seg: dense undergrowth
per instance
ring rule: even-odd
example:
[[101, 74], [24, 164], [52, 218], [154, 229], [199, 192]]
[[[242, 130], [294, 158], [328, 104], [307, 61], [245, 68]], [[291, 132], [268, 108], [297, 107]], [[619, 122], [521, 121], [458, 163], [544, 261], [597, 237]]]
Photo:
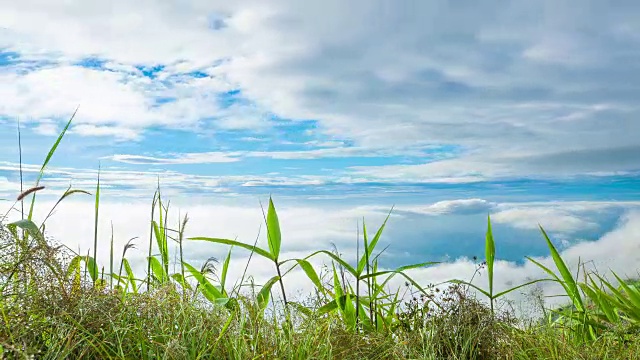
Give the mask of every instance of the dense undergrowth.
[[[406, 271], [435, 264], [429, 263], [414, 264], [391, 270], [380, 270], [376, 247], [385, 227], [386, 220], [371, 237], [363, 221], [356, 260], [344, 259], [335, 251], [319, 250], [302, 259], [281, 259], [280, 252], [282, 237], [275, 206], [271, 198], [264, 216], [269, 248], [213, 237], [184, 238], [187, 216], [176, 230], [168, 227], [169, 208], [157, 190], [153, 198], [148, 242], [130, 242], [120, 251], [111, 244], [110, 262], [104, 266], [95, 262], [99, 239], [95, 231], [93, 248], [82, 255], [51, 241], [45, 233], [46, 219], [38, 225], [33, 219], [36, 195], [46, 167], [69, 126], [71, 119], [46, 157], [35, 186], [19, 195], [12, 209], [20, 213], [19, 220], [9, 223], [7, 215], [0, 217], [0, 347], [1, 358], [84, 359], [570, 359], [640, 359], [640, 287], [613, 273], [614, 282], [583, 267], [580, 276], [573, 276], [542, 227], [542, 238], [547, 244], [556, 269], [551, 269], [529, 258], [550, 276], [544, 279], [535, 280], [498, 293], [494, 292], [494, 266], [496, 250], [489, 220], [487, 229], [485, 258], [477, 271], [487, 271], [487, 287], [457, 279], [439, 285], [418, 284]], [[546, 280], [561, 284], [569, 303], [561, 309], [544, 309], [545, 316], [535, 322], [523, 323], [502, 301], [508, 293]], [[226, 280], [233, 249], [272, 261], [273, 277], [263, 284], [255, 284], [247, 273], [233, 286]], [[202, 240], [230, 248], [227, 256], [219, 264], [213, 259], [197, 266], [183, 261], [183, 247]], [[287, 299], [283, 280], [293, 269], [301, 269], [316, 288], [304, 302]], [[134, 274], [126, 253], [136, 247], [148, 252], [146, 274]], [[322, 257], [328, 265], [329, 272], [317, 272], [309, 260]], [[96, 230], [99, 221], [100, 181], [94, 190]], [[56, 205], [72, 195], [89, 192], [69, 188]], [[403, 278], [404, 288], [390, 288], [392, 278]], [[169, 242], [177, 243], [178, 254], [169, 254]], [[27, 206], [27, 211], [17, 211], [17, 205]], [[171, 274], [170, 263], [180, 270]], [[170, 260], [173, 255], [180, 260], [174, 265]]]

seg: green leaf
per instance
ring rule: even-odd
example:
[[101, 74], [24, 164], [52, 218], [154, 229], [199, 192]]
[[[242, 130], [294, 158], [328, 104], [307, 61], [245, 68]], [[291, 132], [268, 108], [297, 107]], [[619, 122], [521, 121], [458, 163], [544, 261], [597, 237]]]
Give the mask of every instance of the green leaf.
[[[97, 259], [98, 237], [98, 226], [99, 214], [100, 192], [100, 167], [98, 173], [97, 183], [96, 187], [94, 211], [94, 248], [93, 257]], [[95, 270], [97, 271], [97, 267]], [[96, 265], [98, 264], [93, 264]], [[95, 283], [95, 278], [94, 281]]]
[[191, 290], [191, 286], [190, 285], [182, 275], [181, 273], [175, 273], [171, 275], [171, 278], [179, 284], [180, 284], [183, 289], [187, 289]]
[[303, 315], [307, 317], [311, 317], [313, 315], [313, 311], [305, 306], [297, 302], [291, 301], [287, 303], [295, 308], [298, 312], [302, 313]]
[[333, 268], [333, 272], [334, 292], [334, 297], [336, 298], [340, 298], [343, 294], [342, 290], [342, 286], [339, 280], [335, 266], [336, 265], [332, 263]]
[[391, 305], [390, 309], [388, 309], [386, 314], [383, 318], [388, 327], [392, 322], [395, 317], [395, 314], [396, 308], [398, 304], [398, 298], [400, 293], [400, 289], [398, 289], [395, 294], [395, 296], [391, 304]]
[[446, 281], [448, 282], [458, 284], [466, 285], [475, 289], [480, 292], [484, 295], [489, 299], [491, 299], [492, 295], [490, 293], [483, 289], [479, 287], [478, 286], [466, 281], [457, 279], [453, 279], [453, 280]]
[[28, 219], [23, 219], [7, 224], [10, 226], [16, 226], [27, 232], [42, 244], [45, 240], [43, 235], [40, 231], [38, 227], [32, 221]]
[[156, 257], [152, 256], [153, 257], [148, 257], [148, 260], [151, 266], [153, 273], [157, 280], [161, 283], [165, 283], [168, 279], [168, 274], [166, 274], [164, 268], [161, 263]]
[[[402, 271], [391, 271], [391, 275], [386, 278], [380, 285], [377, 285], [377, 282], [375, 282], [376, 277], [373, 277], [374, 281], [374, 287], [377, 288], [381, 289], [396, 275], [400, 275], [404, 277], [407, 281], [422, 293], [426, 295], [427, 291], [421, 286], [412, 278], [406, 274]], [[410, 265], [406, 267], [411, 267], [411, 265]], [[377, 290], [376, 293], [378, 292]]]
[[[44, 174], [44, 171], [49, 162], [69, 127], [76, 114], [77, 114], [78, 108], [76, 109], [51, 148], [41, 167], [38, 177], [36, 181], [36, 185], [37, 187]], [[33, 212], [35, 203], [36, 195], [34, 192], [30, 206], [29, 214], [28, 216], [28, 220], [32, 220]]]
[[344, 304], [344, 315], [345, 321], [348, 327], [352, 329], [355, 329], [356, 325], [355, 307], [351, 298], [352, 298], [351, 293], [347, 292]]
[[494, 273], [495, 249], [495, 244], [492, 233], [490, 217], [488, 215], [488, 225], [486, 235], [485, 251], [486, 255], [487, 266], [488, 272], [489, 292], [491, 295], [490, 299], [493, 299]]
[[224, 259], [222, 270], [220, 282], [221, 280], [221, 287], [223, 294], [227, 294], [225, 288], [227, 275], [231, 257], [232, 248], [230, 248], [226, 258]]
[[258, 294], [257, 299], [258, 307], [262, 310], [266, 309], [267, 306], [269, 301], [271, 288], [280, 278], [280, 277], [276, 275], [270, 279], [264, 284], [262, 288]]
[[129, 283], [131, 284], [134, 294], [137, 294], [138, 292], [136, 281], [134, 275], [134, 274], [128, 260], [125, 258], [123, 258], [122, 261], [126, 271], [128, 279], [128, 281], [127, 288]]
[[357, 278], [357, 273], [355, 269], [350, 265], [338, 256], [331, 252], [325, 250], [321, 250], [313, 253], [304, 258], [306, 259], [305, 260], [319, 254], [324, 254], [330, 257], [339, 264], [352, 275]]
[[75, 275], [75, 273], [80, 271], [81, 270], [80, 266], [80, 262], [84, 260], [84, 256], [77, 255], [71, 260], [67, 269], [66, 275], [68, 279], [71, 275]]
[[363, 233], [364, 237], [365, 251], [360, 260], [357, 267], [357, 271], [358, 275], [362, 274], [366, 264], [367, 259], [370, 258], [378, 242], [389, 219], [391, 214], [392, 208], [389, 212], [383, 223], [377, 231], [373, 239], [368, 243], [366, 228], [364, 221], [363, 222]]
[[269, 206], [267, 216], [267, 220], [268, 242], [270, 252], [273, 258], [277, 261], [280, 252], [281, 242], [281, 232], [278, 218], [275, 207], [271, 198], [269, 200]]
[[338, 309], [339, 308], [338, 303], [343, 303], [346, 298], [346, 295], [344, 295], [331, 301], [317, 309], [316, 312], [319, 315], [328, 314], [326, 313], [332, 312]]
[[229, 245], [236, 246], [252, 251], [259, 255], [264, 257], [272, 261], [275, 261], [275, 257], [269, 252], [258, 247], [247, 244], [233, 240], [216, 238], [202, 237], [193, 237], [188, 240], [202, 241], [206, 241], [216, 243]]
[[624, 281], [614, 272], [612, 272], [615, 277], [618, 281], [620, 285], [620, 286], [625, 292], [630, 300], [637, 309], [640, 310], [640, 292], [633, 286], [628, 285], [625, 281]]
[[566, 288], [569, 295], [573, 301], [576, 307], [579, 311], [583, 311], [584, 307], [581, 296], [578, 289], [576, 282], [572, 276], [563, 260], [553, 244], [547, 235], [544, 229], [540, 225], [540, 229], [546, 241], [551, 253], [554, 262], [567, 286]]
[[88, 270], [91, 278], [94, 283], [98, 278], [99, 276], [98, 267], [94, 258], [89, 256], [84, 256], [85, 263], [87, 264]]
[[187, 269], [198, 282], [200, 285], [200, 289], [204, 296], [212, 303], [216, 304], [216, 300], [225, 297], [216, 287], [212, 285], [206, 277], [199, 271], [188, 263], [182, 262]]
[[606, 296], [604, 296], [602, 291], [596, 287], [592, 288], [587, 284], [580, 283], [579, 285], [587, 296], [593, 301], [604, 314], [608, 322], [617, 322], [618, 320], [611, 302], [607, 301]]
[[308, 261], [300, 259], [296, 259], [297, 262], [301, 267], [308, 277], [316, 287], [319, 290], [324, 293], [326, 289], [324, 287], [322, 284], [320, 279], [317, 273], [313, 267]]
[[580, 311], [584, 311], [581, 299], [578, 294], [578, 299], [572, 298], [572, 293], [566, 282], [562, 281], [555, 273], [545, 266], [529, 257], [525, 257], [553, 277], [553, 281], [559, 282], [564, 289], [566, 294], [572, 301], [575, 307]]
[[[161, 221], [160, 225], [154, 220], [152, 222], [154, 233], [156, 237], [159, 250], [162, 261], [162, 265], [165, 270], [165, 273], [168, 266], [168, 248], [166, 238], [166, 233]], [[160, 219], [162, 219], [162, 209], [160, 209]]]
[[424, 262], [426, 263], [415, 264], [403, 266], [393, 270], [384, 271], [376, 272], [364, 275], [360, 278], [363, 280], [369, 278], [374, 278], [383, 275], [393, 273], [399, 273], [408, 270], [423, 267], [432, 265], [437, 264], [439, 264], [439, 262]]

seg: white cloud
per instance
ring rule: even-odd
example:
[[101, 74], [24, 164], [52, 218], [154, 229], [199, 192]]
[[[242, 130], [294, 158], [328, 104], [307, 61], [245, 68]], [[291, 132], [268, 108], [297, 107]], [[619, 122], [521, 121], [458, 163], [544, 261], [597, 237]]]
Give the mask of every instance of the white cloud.
[[458, 199], [456, 200], [451, 200], [441, 201], [425, 206], [404, 206], [398, 209], [403, 212], [405, 211], [418, 214], [433, 215], [441, 215], [450, 214], [459, 215], [484, 213], [488, 212], [496, 205], [483, 199]]
[[[631, 211], [622, 217], [616, 229], [604, 235], [596, 241], [587, 241], [579, 243], [561, 251], [561, 256], [572, 273], [576, 273], [578, 263], [585, 264], [587, 270], [597, 269], [601, 274], [609, 274], [610, 269], [623, 277], [638, 278], [637, 265], [640, 259], [640, 211]], [[548, 274], [527, 260], [522, 266], [512, 262], [497, 260], [495, 266], [494, 294], [535, 279], [548, 278]], [[411, 270], [410, 273], [423, 284], [432, 283], [437, 284], [455, 278], [469, 281], [475, 270], [475, 264], [468, 259], [459, 259], [453, 262], [420, 270]], [[550, 296], [564, 294], [561, 287], [556, 283], [544, 282], [539, 284], [546, 297], [545, 301], [548, 306], [568, 303], [569, 299], [565, 297], [548, 297]], [[521, 303], [532, 300], [526, 292], [532, 288], [527, 288], [514, 292], [506, 297]], [[533, 259], [557, 272], [551, 256]], [[474, 278], [474, 284], [487, 288], [486, 269], [479, 277]], [[611, 276], [606, 276], [611, 280], [615, 283], [615, 279]]]
[[233, 156], [233, 153], [229, 154], [220, 152], [210, 152], [206, 153], [183, 153], [170, 158], [164, 158], [136, 155], [117, 154], [109, 157], [110, 160], [132, 164], [196, 164], [217, 163], [234, 162], [239, 160], [238, 158]]
[[[217, 122], [221, 128], [268, 128], [261, 116], [266, 111], [291, 119], [318, 119], [320, 132], [353, 140], [357, 147], [390, 149], [392, 153], [400, 148], [438, 143], [460, 145], [472, 153], [462, 153], [461, 159], [400, 172], [440, 173], [439, 178], [464, 181], [515, 173], [535, 174], [544, 161], [558, 157], [543, 175], [636, 170], [639, 164], [631, 159], [593, 165], [588, 155], [572, 159], [566, 153], [592, 149], [592, 154], [611, 158], [610, 150], [618, 147], [630, 154], [637, 150], [638, 108], [630, 100], [633, 89], [624, 84], [636, 73], [634, 67], [621, 68], [616, 65], [634, 58], [637, 38], [626, 35], [638, 20], [635, 5], [629, 3], [613, 10], [617, 16], [604, 19], [597, 3], [579, 7], [559, 4], [516, 4], [505, 7], [497, 4], [438, 5], [426, 3], [390, 8], [376, 2], [343, 3], [275, 1], [268, 6], [252, 0], [235, 3], [194, 1], [188, 5], [147, 0], [141, 3], [121, 2], [107, 8], [99, 2], [74, 3], [27, 1], [7, 4], [0, 18], [5, 26], [1, 39], [3, 47], [20, 53], [25, 58], [78, 59], [90, 56], [107, 59], [110, 72], [64, 67], [43, 69], [23, 76], [3, 75], [4, 95], [9, 94], [3, 113], [49, 116], [69, 113], [82, 99], [84, 121], [103, 125], [113, 121], [136, 130], [150, 125], [191, 126], [214, 113], [224, 115]], [[225, 111], [214, 106], [211, 95], [233, 88], [238, 89], [257, 106]], [[163, 81], [192, 70], [203, 70], [211, 76], [177, 82], [171, 90], [164, 88]], [[166, 65], [155, 80], [140, 77], [133, 64]], [[154, 108], [148, 102], [162, 93], [176, 97], [178, 101]], [[583, 111], [598, 103], [608, 104], [608, 108], [594, 112]], [[15, 89], [30, 89], [17, 97]]]
[[39, 121], [38, 125], [33, 129], [34, 132], [41, 135], [50, 136], [55, 136], [59, 134], [59, 130], [57, 124], [52, 120], [42, 119], [44, 120]]
[[97, 136], [101, 137], [105, 136], [114, 137], [119, 140], [123, 141], [128, 140], [136, 140], [140, 139], [140, 134], [136, 131], [129, 128], [126, 128], [114, 126], [98, 126], [90, 124], [80, 124], [72, 127], [70, 133], [78, 134], [84, 136]]
[[505, 223], [523, 229], [537, 229], [539, 224], [542, 225], [545, 230], [567, 232], [597, 228], [598, 224], [587, 220], [565, 210], [549, 208], [516, 208], [507, 210], [500, 211], [492, 215], [492, 220], [498, 223]]
[[[371, 229], [377, 228], [387, 214], [370, 207], [324, 206], [301, 206], [294, 203], [280, 202], [275, 199], [283, 235], [282, 258], [304, 257], [314, 250], [330, 249], [330, 243], [335, 242], [345, 258], [354, 258], [355, 252], [356, 222], [364, 216]], [[190, 215], [186, 236], [206, 236], [228, 238], [253, 243], [264, 218], [258, 204], [242, 203], [226, 201], [215, 205], [186, 199], [178, 200], [170, 204], [170, 226], [177, 226], [179, 221], [177, 215]], [[640, 260], [640, 211], [628, 211], [621, 219], [616, 229], [604, 235], [598, 241], [577, 243], [560, 252], [568, 265], [574, 272], [579, 258], [590, 267], [596, 266], [603, 273], [611, 269], [623, 276], [636, 276], [636, 266]], [[125, 242], [133, 236], [140, 236], [136, 243], [139, 249], [131, 251], [128, 255], [137, 273], [141, 274], [145, 272], [144, 259], [148, 244], [150, 204], [133, 198], [129, 201], [105, 201], [101, 202], [100, 225], [100, 245], [98, 256], [101, 264], [108, 264], [109, 253], [108, 242], [111, 236], [111, 222], [113, 222], [116, 254], [120, 251]], [[92, 201], [75, 197], [63, 202], [56, 214], [48, 221], [47, 232], [73, 249], [84, 253], [92, 246], [93, 222]], [[476, 267], [469, 259], [461, 258], [450, 262], [423, 269], [410, 271], [411, 275], [422, 284], [438, 283], [455, 278], [469, 280]], [[500, 260], [499, 255], [495, 267], [495, 291], [498, 292], [533, 279], [546, 277], [545, 273], [528, 261], [522, 265]], [[185, 246], [185, 258], [198, 267], [210, 255], [220, 259], [227, 254], [228, 247], [202, 242], [188, 242]], [[312, 286], [300, 271], [296, 271], [284, 278], [288, 290], [292, 295], [299, 291], [308, 292]], [[249, 272], [260, 283], [274, 274], [272, 264], [254, 256]], [[230, 276], [233, 282], [243, 272], [248, 253], [241, 249], [234, 249]], [[41, 200], [37, 202], [36, 218], [41, 219], [53, 203]], [[560, 287], [544, 282], [542, 288], [546, 296], [562, 293]], [[511, 294], [508, 298], [525, 302], [528, 298], [524, 289]], [[474, 280], [475, 284], [486, 287], [486, 271]], [[551, 268], [556, 269], [550, 257], [536, 259]], [[567, 299], [547, 298], [548, 304], [557, 304]], [[328, 260], [318, 256], [313, 262], [318, 265]], [[265, 246], [265, 234], [263, 230], [258, 245]], [[402, 283], [402, 278], [391, 282], [392, 287]], [[76, 219], [73, 227], [68, 226], [69, 219]], [[403, 220], [395, 218], [392, 222]], [[323, 224], [318, 227], [318, 220]]]

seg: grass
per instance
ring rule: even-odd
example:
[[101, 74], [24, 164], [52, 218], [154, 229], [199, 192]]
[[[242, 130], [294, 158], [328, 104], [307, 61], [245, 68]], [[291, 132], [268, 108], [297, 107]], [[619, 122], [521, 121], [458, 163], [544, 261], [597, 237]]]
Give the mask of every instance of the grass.
[[[527, 259], [548, 274], [548, 278], [533, 280], [498, 293], [494, 289], [496, 247], [488, 217], [484, 259], [476, 272], [487, 271], [487, 288], [458, 278], [436, 285], [418, 283], [406, 271], [436, 264], [432, 262], [406, 265], [393, 270], [379, 270], [379, 255], [387, 249], [376, 250], [389, 216], [370, 238], [364, 218], [358, 231], [358, 251], [356, 259], [345, 259], [336, 251], [320, 249], [303, 258], [283, 259], [280, 250], [286, 234], [282, 234], [274, 201], [270, 199], [264, 218], [269, 248], [212, 236], [184, 237], [188, 216], [180, 217], [177, 229], [169, 227], [170, 204], [161, 197], [160, 183], [153, 197], [149, 220], [150, 232], [147, 245], [134, 238], [127, 242], [118, 261], [111, 237], [108, 269], [97, 263], [100, 186], [99, 178], [95, 190], [94, 247], [81, 254], [51, 241], [45, 233], [47, 216], [41, 225], [34, 222], [33, 213], [37, 192], [44, 188], [39, 182], [71, 122], [72, 116], [45, 159], [35, 186], [18, 195], [14, 207], [31, 197], [28, 215], [8, 224], [6, 215], [0, 218], [0, 348], [1, 358], [146, 359], [640, 359], [640, 286], [613, 273], [614, 282], [581, 266], [580, 276], [574, 276], [541, 226], [541, 238], [547, 245], [556, 269], [551, 269], [531, 258]], [[546, 316], [528, 324], [517, 318], [502, 297], [513, 291], [543, 282], [556, 282], [562, 286], [569, 305], [556, 309], [544, 309]], [[229, 248], [222, 262], [212, 258], [199, 266], [184, 261], [184, 247], [204, 241]], [[288, 299], [284, 280], [293, 269], [302, 269], [316, 290], [301, 302]], [[265, 284], [255, 284], [249, 273], [254, 254], [273, 263], [273, 275]], [[232, 286], [226, 276], [237, 250], [250, 253], [241, 280]], [[126, 253], [139, 246], [148, 249], [146, 274], [134, 274]], [[90, 194], [82, 190], [68, 188], [53, 208], [69, 197]], [[325, 261], [327, 272], [314, 268], [310, 260], [320, 257]], [[394, 277], [401, 277], [406, 285], [393, 289], [390, 285]], [[179, 245], [177, 254], [169, 254], [170, 241]], [[274, 284], [280, 297], [274, 297]]]

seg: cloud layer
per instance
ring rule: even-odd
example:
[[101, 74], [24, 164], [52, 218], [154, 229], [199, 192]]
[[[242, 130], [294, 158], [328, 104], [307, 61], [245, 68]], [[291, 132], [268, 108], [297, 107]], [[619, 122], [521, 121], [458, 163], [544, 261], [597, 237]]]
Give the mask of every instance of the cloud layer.
[[[378, 225], [395, 204], [383, 258], [389, 266], [443, 259], [448, 263], [415, 273], [423, 281], [465, 278], [475, 270], [469, 258], [482, 254], [487, 214], [491, 214], [499, 250], [499, 288], [540, 274], [523, 256], [547, 256], [537, 225], [545, 227], [572, 264], [580, 256], [622, 271], [635, 267], [640, 203], [640, 131], [637, 82], [640, 71], [640, 4], [622, 0], [613, 7], [601, 1], [506, 3], [496, 0], [480, 3], [366, 1], [233, 1], [78, 1], [0, 0], [0, 196], [8, 207], [21, 188], [33, 182], [54, 139], [78, 104], [79, 112], [41, 181], [47, 187], [37, 196], [48, 205], [68, 187], [94, 189], [99, 168], [104, 202], [100, 238], [109, 239], [112, 220], [118, 247], [133, 236], [147, 238], [150, 199], [157, 184], [191, 219], [189, 233], [253, 240], [262, 220], [258, 202], [273, 194], [281, 211], [286, 253], [292, 256], [335, 244], [349, 256], [353, 255], [357, 221]], [[89, 199], [75, 198], [61, 207], [47, 229], [70, 246], [86, 252], [92, 221], [76, 221], [92, 211]], [[225, 254], [219, 247], [193, 243], [187, 254], [195, 262]], [[256, 263], [257, 276], [269, 275], [268, 264]], [[21, 155], [15, 145], [17, 121], [21, 127]]]
[[[282, 0], [265, 5], [252, 0], [229, 4], [217, 1], [183, 3], [154, 1], [113, 3], [40, 1], [7, 2], [2, 13], [0, 94], [6, 100], [0, 108], [0, 116], [26, 118], [37, 123], [39, 133], [52, 134], [53, 125], [80, 104], [82, 109], [74, 131], [83, 136], [141, 140], [150, 128], [183, 129], [199, 132], [245, 131], [250, 135], [279, 127], [280, 119], [315, 122], [313, 133], [320, 137], [347, 139], [355, 149], [327, 148], [301, 153], [268, 149], [265, 156], [282, 159], [352, 157], [367, 153], [406, 154], [407, 147], [428, 149], [432, 145], [456, 146], [456, 156], [420, 164], [371, 164], [355, 168], [354, 176], [398, 179], [464, 181], [523, 176], [569, 176], [583, 174], [619, 174], [640, 171], [637, 115], [633, 82], [638, 73], [637, 4], [625, 0], [613, 9], [596, 1], [563, 3], [503, 4], [494, 1], [484, 4], [413, 3], [395, 7], [383, 1], [329, 2], [297, 2]], [[176, 155], [188, 163], [211, 163], [211, 152]], [[129, 154], [138, 157], [165, 158], [159, 154]]]

